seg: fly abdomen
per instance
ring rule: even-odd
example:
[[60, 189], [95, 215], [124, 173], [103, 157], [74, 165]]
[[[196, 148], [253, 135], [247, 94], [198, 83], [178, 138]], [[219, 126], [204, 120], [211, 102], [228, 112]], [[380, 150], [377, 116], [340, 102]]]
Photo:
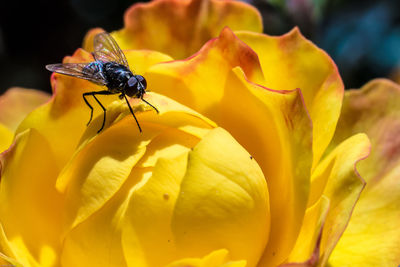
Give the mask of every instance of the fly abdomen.
[[101, 62], [95, 61], [87, 64], [83, 69], [84, 72], [92, 73], [94, 74], [99, 72], [103, 72], [103, 64]]

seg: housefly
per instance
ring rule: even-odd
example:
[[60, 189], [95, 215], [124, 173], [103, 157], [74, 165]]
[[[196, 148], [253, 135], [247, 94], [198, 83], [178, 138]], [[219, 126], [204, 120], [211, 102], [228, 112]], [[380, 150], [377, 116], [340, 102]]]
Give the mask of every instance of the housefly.
[[143, 132], [129, 102], [126, 96], [139, 98], [154, 109], [158, 113], [157, 108], [142, 98], [146, 92], [147, 83], [145, 78], [140, 75], [133, 74], [129, 67], [126, 57], [114, 39], [107, 32], [97, 34], [94, 38], [94, 51], [92, 54], [94, 58], [94, 62], [84, 63], [63, 63], [46, 65], [46, 70], [87, 80], [96, 84], [107, 87], [107, 90], [87, 92], [83, 94], [83, 98], [86, 104], [91, 110], [90, 118], [87, 126], [91, 122], [93, 115], [93, 106], [88, 102], [87, 97], [92, 96], [103, 110], [104, 114], [102, 126], [98, 131], [98, 134], [104, 128], [106, 117], [106, 109], [95, 95], [108, 95], [119, 94], [120, 100], [125, 99], [130, 111], [136, 122], [140, 132]]

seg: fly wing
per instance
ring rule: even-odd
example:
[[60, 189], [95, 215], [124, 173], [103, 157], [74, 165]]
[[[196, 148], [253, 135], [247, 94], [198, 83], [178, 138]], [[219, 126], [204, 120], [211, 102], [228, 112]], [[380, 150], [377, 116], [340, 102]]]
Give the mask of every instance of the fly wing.
[[105, 62], [116, 62], [129, 68], [127, 60], [124, 54], [120, 48], [115, 40], [106, 32], [97, 34], [94, 38], [94, 50], [93, 54], [95, 58], [95, 60], [99, 60]]
[[88, 80], [96, 84], [101, 85], [105, 85], [107, 84], [105, 79], [102, 74], [101, 71], [96, 71], [96, 68], [90, 68], [87, 66], [91, 63], [68, 63], [60, 64], [62, 63], [58, 64], [54, 64], [46, 65], [46, 69], [50, 71], [62, 74], [71, 76], [82, 79]]

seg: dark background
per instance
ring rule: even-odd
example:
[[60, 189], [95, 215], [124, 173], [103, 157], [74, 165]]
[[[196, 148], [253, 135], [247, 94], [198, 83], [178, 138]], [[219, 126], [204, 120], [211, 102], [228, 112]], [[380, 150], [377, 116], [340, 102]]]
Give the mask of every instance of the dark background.
[[[286, 33], [295, 25], [299, 26], [304, 35], [329, 53], [338, 66], [346, 88], [357, 88], [375, 77], [392, 77], [394, 72], [400, 65], [400, 1], [396, 0], [379, 1], [347, 0], [254, 0], [249, 2], [259, 9], [263, 16], [265, 33], [275, 35]], [[50, 92], [50, 73], [43, 67], [47, 64], [60, 62], [64, 56], [70, 55], [81, 45], [85, 33], [91, 28], [100, 27], [108, 31], [118, 30], [123, 27], [123, 15], [125, 10], [135, 2], [131, 0], [72, 0], [50, 1], [25, 1], [9, 0], [5, 6], [3, 2], [0, 14], [0, 92], [4, 92], [8, 87], [17, 86], [39, 89]]]

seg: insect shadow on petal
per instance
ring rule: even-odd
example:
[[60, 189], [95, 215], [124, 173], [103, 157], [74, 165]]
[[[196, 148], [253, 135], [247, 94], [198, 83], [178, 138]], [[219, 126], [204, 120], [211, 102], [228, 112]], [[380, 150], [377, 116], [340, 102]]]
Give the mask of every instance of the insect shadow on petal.
[[104, 115], [102, 125], [97, 133], [101, 132], [104, 128], [106, 117], [106, 109], [95, 95], [108, 95], [119, 94], [119, 99], [125, 99], [130, 111], [136, 122], [140, 132], [142, 132], [140, 125], [126, 96], [139, 98], [154, 109], [158, 113], [158, 109], [143, 98], [146, 92], [147, 82], [143, 76], [134, 74], [130, 69], [126, 58], [124, 54], [110, 34], [103, 32], [98, 34], [94, 38], [94, 52], [92, 52], [95, 61], [87, 63], [63, 63], [46, 65], [46, 69], [53, 72], [71, 76], [78, 78], [87, 80], [96, 84], [107, 87], [107, 90], [87, 92], [83, 94], [83, 98], [86, 104], [91, 110], [90, 118], [87, 124], [88, 126], [92, 120], [93, 114], [93, 106], [88, 102], [87, 97], [92, 96], [103, 110]]

